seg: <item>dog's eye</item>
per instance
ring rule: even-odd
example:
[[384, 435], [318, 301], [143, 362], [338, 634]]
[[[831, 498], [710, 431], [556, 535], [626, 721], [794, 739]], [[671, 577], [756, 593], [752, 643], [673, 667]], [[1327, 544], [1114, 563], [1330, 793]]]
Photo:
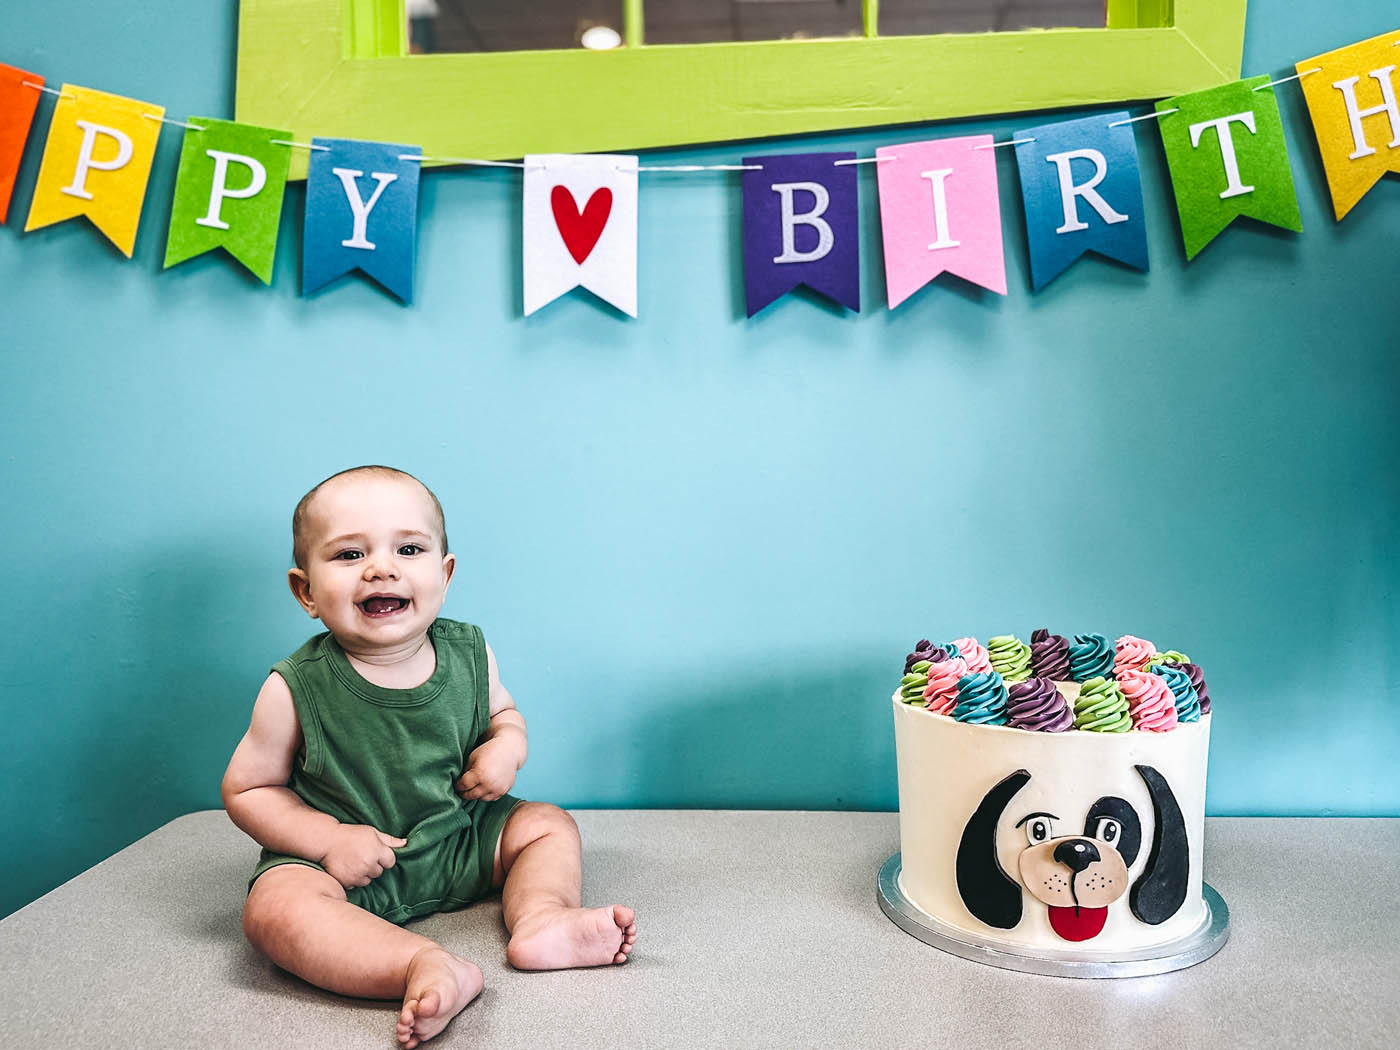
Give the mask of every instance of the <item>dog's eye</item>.
[[1032, 846], [1048, 841], [1052, 836], [1052, 829], [1050, 821], [1043, 817], [1037, 817], [1027, 822], [1026, 829], [1029, 842]]
[[1121, 826], [1118, 821], [1112, 818], [1104, 817], [1099, 820], [1094, 837], [1109, 845], [1116, 846], [1121, 836]]

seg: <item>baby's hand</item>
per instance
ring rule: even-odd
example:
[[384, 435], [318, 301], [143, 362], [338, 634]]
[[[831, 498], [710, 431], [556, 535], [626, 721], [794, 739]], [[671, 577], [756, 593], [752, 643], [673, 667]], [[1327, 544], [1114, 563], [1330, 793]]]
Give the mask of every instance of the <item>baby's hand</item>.
[[477, 799], [493, 801], [507, 793], [513, 785], [518, 768], [515, 749], [504, 740], [493, 739], [487, 741], [471, 752], [466, 770], [454, 785], [456, 791], [463, 799]]
[[343, 825], [336, 830], [331, 847], [318, 863], [345, 888], [363, 887], [396, 863], [394, 849], [406, 846], [406, 840], [390, 836], [368, 825]]

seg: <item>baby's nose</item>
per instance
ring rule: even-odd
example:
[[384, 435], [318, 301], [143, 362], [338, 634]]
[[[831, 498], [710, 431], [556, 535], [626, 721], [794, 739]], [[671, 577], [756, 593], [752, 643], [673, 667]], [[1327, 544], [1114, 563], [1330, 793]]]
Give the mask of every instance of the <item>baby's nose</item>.
[[394, 578], [398, 575], [392, 559], [380, 557], [370, 557], [365, 559], [364, 579], [377, 579]]

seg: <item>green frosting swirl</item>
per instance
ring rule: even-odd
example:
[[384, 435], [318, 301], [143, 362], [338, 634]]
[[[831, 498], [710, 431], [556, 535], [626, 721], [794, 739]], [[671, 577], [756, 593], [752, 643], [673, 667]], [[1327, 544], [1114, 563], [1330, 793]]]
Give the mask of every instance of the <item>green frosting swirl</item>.
[[903, 701], [911, 704], [924, 702], [924, 691], [928, 682], [928, 671], [931, 666], [930, 662], [925, 660], [914, 663], [906, 674], [901, 678], [900, 694]]
[[1005, 683], [1012, 684], [1024, 681], [1031, 677], [1031, 647], [1012, 635], [992, 637], [987, 644], [991, 667], [1001, 675]]
[[1192, 662], [1186, 654], [1173, 650], [1168, 651], [1155, 654], [1151, 661], [1151, 664], [1171, 664], [1178, 665]]
[[1132, 721], [1129, 711], [1129, 704], [1117, 681], [1111, 678], [1093, 677], [1084, 683], [1080, 694], [1074, 705], [1074, 729], [1097, 732], [1126, 732], [1132, 730]]

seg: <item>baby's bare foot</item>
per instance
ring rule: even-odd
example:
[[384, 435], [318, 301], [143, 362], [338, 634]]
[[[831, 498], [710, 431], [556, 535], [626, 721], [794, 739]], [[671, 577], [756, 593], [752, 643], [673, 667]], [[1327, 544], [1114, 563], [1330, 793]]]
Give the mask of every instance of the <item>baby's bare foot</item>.
[[407, 1050], [413, 1050], [421, 1043], [440, 1033], [452, 1019], [483, 989], [483, 975], [478, 967], [437, 947], [431, 947], [420, 950], [409, 964], [404, 1003], [396, 1028], [397, 1037]]
[[507, 960], [518, 970], [548, 970], [625, 963], [636, 941], [635, 915], [629, 907], [615, 906], [599, 908], [564, 908], [536, 913], [520, 920], [513, 931], [507, 947]]

